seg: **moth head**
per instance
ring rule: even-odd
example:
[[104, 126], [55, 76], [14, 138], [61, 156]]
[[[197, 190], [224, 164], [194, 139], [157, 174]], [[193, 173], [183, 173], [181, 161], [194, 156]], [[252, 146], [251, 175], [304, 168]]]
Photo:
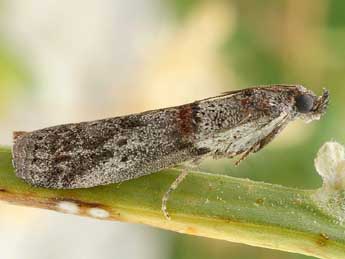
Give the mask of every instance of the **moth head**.
[[329, 101], [329, 94], [328, 90], [324, 89], [322, 96], [316, 96], [312, 91], [308, 90], [301, 86], [294, 96], [294, 109], [296, 112], [298, 117], [306, 121], [306, 122], [310, 122], [314, 120], [319, 120], [324, 113], [326, 112]]

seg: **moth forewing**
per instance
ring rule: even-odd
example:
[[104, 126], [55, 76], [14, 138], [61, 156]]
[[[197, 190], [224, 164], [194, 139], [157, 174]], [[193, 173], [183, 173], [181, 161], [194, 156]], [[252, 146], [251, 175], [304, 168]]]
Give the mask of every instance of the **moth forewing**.
[[231, 157], [242, 154], [243, 158], [252, 152], [256, 152], [266, 145], [291, 121], [298, 118], [306, 120], [313, 120], [325, 112], [328, 102], [328, 92], [324, 92], [323, 96], [318, 97], [310, 91], [299, 85], [274, 85], [268, 86], [249, 88], [194, 102], [189, 104], [108, 119], [57, 126], [17, 135], [13, 148], [13, 159], [17, 176], [34, 185], [50, 188], [84, 188], [129, 180], [189, 161], [199, 160], [207, 156], [222, 157]]

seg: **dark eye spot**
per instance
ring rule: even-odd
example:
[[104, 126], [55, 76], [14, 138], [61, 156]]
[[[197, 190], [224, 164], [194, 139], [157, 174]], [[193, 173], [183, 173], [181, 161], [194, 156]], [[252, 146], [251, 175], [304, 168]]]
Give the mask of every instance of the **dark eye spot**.
[[314, 100], [312, 96], [305, 94], [306, 95], [302, 95], [298, 96], [295, 98], [296, 104], [295, 104], [297, 108], [298, 112], [303, 113], [308, 113], [313, 109], [314, 105]]

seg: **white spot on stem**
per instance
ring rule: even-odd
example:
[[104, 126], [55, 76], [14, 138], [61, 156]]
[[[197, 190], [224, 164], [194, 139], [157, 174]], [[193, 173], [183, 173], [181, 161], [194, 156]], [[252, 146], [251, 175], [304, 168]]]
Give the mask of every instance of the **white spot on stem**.
[[79, 206], [75, 203], [67, 201], [62, 201], [58, 203], [58, 209], [63, 212], [71, 214], [78, 214], [79, 212]]
[[93, 217], [98, 218], [108, 218], [110, 215], [111, 214], [107, 211], [103, 209], [97, 208], [92, 208], [88, 210], [88, 214]]

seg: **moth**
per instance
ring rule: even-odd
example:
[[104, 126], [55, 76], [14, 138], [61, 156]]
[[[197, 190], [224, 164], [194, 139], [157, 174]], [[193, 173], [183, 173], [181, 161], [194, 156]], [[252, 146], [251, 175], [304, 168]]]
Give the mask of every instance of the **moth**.
[[[289, 122], [298, 119], [308, 122], [319, 119], [325, 113], [329, 100], [329, 93], [325, 89], [322, 96], [317, 96], [311, 91], [300, 85], [268, 85], [227, 92], [221, 95], [178, 106], [100, 120], [55, 126], [30, 132], [16, 132], [13, 148], [13, 162], [17, 176], [32, 185], [49, 188], [64, 189], [85, 188], [130, 180], [180, 164], [198, 161], [207, 157], [220, 158], [232, 158], [239, 155], [239, 161], [245, 159], [248, 155], [259, 151], [275, 138]], [[178, 177], [163, 199], [163, 203], [167, 202], [168, 193], [177, 187], [186, 174], [182, 177]], [[164, 203], [163, 210], [167, 208]]]

